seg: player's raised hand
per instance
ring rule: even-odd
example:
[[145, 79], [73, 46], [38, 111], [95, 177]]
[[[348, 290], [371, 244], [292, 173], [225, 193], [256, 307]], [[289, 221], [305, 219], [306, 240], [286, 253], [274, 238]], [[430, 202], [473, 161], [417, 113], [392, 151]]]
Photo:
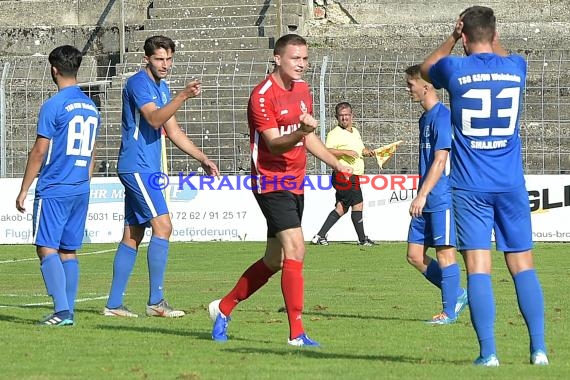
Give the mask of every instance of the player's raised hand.
[[303, 132], [307, 134], [312, 132], [317, 128], [318, 124], [318, 122], [314, 119], [312, 115], [308, 114], [307, 112], [303, 112], [300, 116], [300, 120], [301, 124], [300, 129]]
[[192, 98], [198, 96], [201, 92], [201, 81], [197, 79], [195, 79], [188, 83], [185, 87], [182, 92], [185, 94], [187, 99]]
[[460, 38], [461, 40], [463, 24], [462, 18], [463, 18], [461, 14], [460, 16], [456, 21], [454, 29], [452, 35], [455, 40], [456, 41], [458, 41]]

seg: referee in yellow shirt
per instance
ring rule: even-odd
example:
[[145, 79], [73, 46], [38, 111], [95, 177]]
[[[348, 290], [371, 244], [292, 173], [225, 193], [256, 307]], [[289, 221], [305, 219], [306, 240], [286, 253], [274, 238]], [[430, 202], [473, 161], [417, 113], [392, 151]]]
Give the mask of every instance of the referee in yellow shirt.
[[363, 157], [374, 157], [374, 152], [364, 146], [360, 133], [353, 125], [353, 116], [352, 107], [347, 101], [336, 104], [335, 113], [338, 125], [328, 133], [326, 139], [326, 146], [338, 159], [343, 165], [351, 167], [354, 171], [348, 180], [339, 173], [333, 172], [332, 183], [336, 191], [335, 209], [331, 211], [317, 235], [313, 237], [312, 244], [319, 245], [329, 245], [326, 236], [330, 229], [352, 206], [351, 218], [358, 237], [358, 245], [371, 246], [376, 244], [365, 235], [363, 223], [363, 197], [359, 182], [358, 176], [364, 174], [364, 162]]

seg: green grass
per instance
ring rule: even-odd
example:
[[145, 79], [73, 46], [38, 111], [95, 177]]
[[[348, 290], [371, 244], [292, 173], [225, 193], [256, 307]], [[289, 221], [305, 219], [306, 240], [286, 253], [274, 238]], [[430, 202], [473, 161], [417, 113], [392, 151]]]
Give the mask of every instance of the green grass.
[[[155, 318], [121, 319], [100, 316], [110, 284], [115, 245], [87, 245], [82, 253], [108, 251], [80, 257], [81, 269], [80, 291], [74, 327], [55, 328], [36, 326], [37, 320], [51, 311], [51, 301], [46, 295], [32, 246], [2, 246], [0, 257], [0, 341], [4, 344], [0, 359], [1, 378], [26, 379], [274, 379], [297, 378], [324, 379], [368, 379], [391, 378], [404, 379], [449, 378], [468, 379], [489, 378], [514, 379], [570, 378], [570, 331], [568, 324], [570, 257], [565, 244], [538, 244], [535, 250], [535, 259], [546, 300], [547, 341], [551, 366], [543, 368], [528, 365], [528, 339], [525, 325], [517, 306], [512, 282], [499, 252], [494, 255], [494, 287], [497, 304], [496, 333], [501, 368], [474, 368], [471, 363], [478, 353], [478, 346], [467, 311], [454, 326], [429, 326], [422, 322], [440, 310], [440, 293], [405, 261], [405, 243], [385, 243], [363, 250], [353, 244], [334, 243], [327, 247], [308, 246], [304, 275], [306, 285], [304, 322], [309, 335], [323, 345], [322, 349], [300, 349], [287, 346], [288, 325], [286, 315], [277, 311], [282, 305], [279, 274], [254, 296], [237, 307], [229, 329], [230, 341], [221, 345], [210, 340], [211, 323], [206, 309], [209, 302], [224, 295], [233, 285], [244, 269], [262, 255], [264, 245], [260, 243], [174, 243], [171, 249], [166, 281], [166, 296], [170, 303], [187, 311], [187, 317], [173, 320]], [[125, 304], [143, 315], [148, 292], [145, 249], [143, 249], [128, 287]]]

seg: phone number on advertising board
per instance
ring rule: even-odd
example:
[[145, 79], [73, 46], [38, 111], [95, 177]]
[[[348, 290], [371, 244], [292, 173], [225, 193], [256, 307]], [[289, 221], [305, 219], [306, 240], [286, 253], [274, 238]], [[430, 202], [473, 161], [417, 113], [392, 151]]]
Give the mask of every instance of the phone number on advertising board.
[[[175, 211], [170, 213], [171, 220], [245, 220], [248, 211]], [[115, 212], [109, 214], [106, 212], [89, 212], [87, 216], [87, 220], [92, 221], [106, 221], [111, 220], [116, 221], [120, 221], [124, 220], [124, 214]]]

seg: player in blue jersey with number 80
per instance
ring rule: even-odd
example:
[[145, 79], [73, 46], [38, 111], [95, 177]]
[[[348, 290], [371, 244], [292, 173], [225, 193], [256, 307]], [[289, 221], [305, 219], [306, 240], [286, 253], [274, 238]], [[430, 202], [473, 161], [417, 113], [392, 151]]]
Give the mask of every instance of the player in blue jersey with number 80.
[[[542, 290], [534, 268], [532, 256], [532, 235], [530, 209], [523, 171], [519, 120], [526, 77], [526, 62], [520, 55], [509, 55], [499, 44], [495, 26], [496, 20], [493, 10], [487, 7], [474, 6], [465, 10], [458, 19], [453, 34], [421, 64], [421, 75], [437, 88], [445, 88], [450, 95], [451, 117], [454, 134], [451, 158], [451, 179], [457, 230], [458, 248], [463, 254], [468, 274], [468, 295], [472, 321], [479, 341], [480, 354], [473, 364], [485, 366], [499, 366], [496, 352], [494, 330], [495, 307], [491, 279], [491, 236], [494, 229], [497, 249], [503, 251], [507, 265], [514, 281], [519, 307], [528, 328], [530, 339], [530, 363], [537, 365], [548, 365], [544, 334], [544, 304]], [[449, 56], [458, 40], [462, 41], [466, 57]]]
[[54, 313], [42, 320], [40, 324], [60, 326], [74, 325], [74, 305], [78, 287], [79, 269], [76, 252], [82, 245], [89, 202], [90, 178], [93, 168], [93, 155], [95, 139], [100, 122], [100, 115], [93, 101], [81, 91], [78, 85], [77, 75], [82, 59], [82, 54], [77, 48], [67, 45], [55, 48], [49, 55], [52, 77], [59, 91], [42, 105], [39, 115], [36, 140], [29, 156], [20, 192], [16, 200], [16, 207], [21, 213], [26, 211], [24, 204], [29, 189], [38, 174], [33, 209], [33, 243], [41, 263], [41, 271], [48, 294], [54, 299]]

